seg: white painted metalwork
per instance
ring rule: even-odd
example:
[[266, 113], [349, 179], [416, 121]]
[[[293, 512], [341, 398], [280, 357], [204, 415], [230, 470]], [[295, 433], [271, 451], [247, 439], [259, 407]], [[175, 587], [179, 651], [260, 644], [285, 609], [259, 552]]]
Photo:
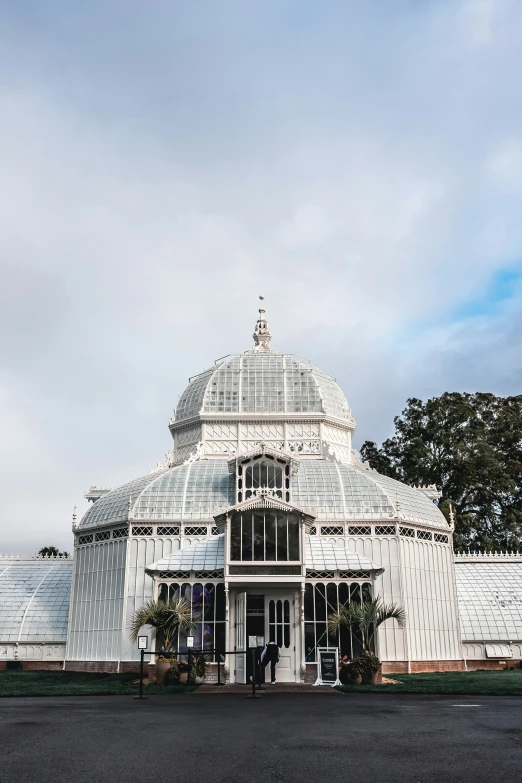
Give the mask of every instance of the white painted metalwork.
[[224, 568], [224, 534], [213, 536], [204, 541], [195, 543], [191, 546], [187, 546], [180, 550], [147, 566], [146, 571], [151, 574], [155, 572], [182, 571], [204, 570], [211, 571]]

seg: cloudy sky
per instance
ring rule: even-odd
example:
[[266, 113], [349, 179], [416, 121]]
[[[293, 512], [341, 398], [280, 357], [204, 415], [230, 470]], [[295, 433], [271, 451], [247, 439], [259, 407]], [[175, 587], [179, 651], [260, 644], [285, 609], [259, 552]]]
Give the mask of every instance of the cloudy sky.
[[269, 0], [158, 0], [153, 2], [25, 0], [0, 4], [0, 450], [1, 470], [0, 551], [32, 553], [44, 544], [70, 549], [72, 508], [85, 509], [84, 492], [91, 483], [116, 485], [150, 470], [171, 446], [167, 423], [187, 380], [222, 355], [250, 348], [259, 292], [264, 294], [274, 348], [304, 355], [340, 380], [358, 423], [357, 441], [387, 437], [408, 396], [429, 397], [450, 389], [513, 394], [522, 392], [522, 104], [520, 97], [522, 4], [517, 0]]

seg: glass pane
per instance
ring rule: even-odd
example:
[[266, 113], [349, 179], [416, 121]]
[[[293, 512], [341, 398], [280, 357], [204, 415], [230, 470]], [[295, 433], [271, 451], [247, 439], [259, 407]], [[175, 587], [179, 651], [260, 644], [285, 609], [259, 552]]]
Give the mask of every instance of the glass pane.
[[168, 586], [165, 584], [160, 584], [159, 587], [158, 597], [160, 601], [167, 601], [168, 599], [168, 591], [169, 593]]
[[205, 585], [204, 596], [204, 619], [207, 621], [214, 621], [215, 597], [215, 585], [209, 583]]
[[288, 514], [288, 530], [289, 552], [288, 559], [292, 561], [296, 561], [300, 560], [299, 533], [299, 522], [296, 516], [292, 514]]
[[193, 585], [192, 594], [192, 616], [194, 620], [198, 620], [202, 619], [203, 613], [204, 591], [202, 583], [197, 583]]
[[237, 513], [232, 516], [231, 523], [231, 542], [230, 544], [231, 560], [241, 560], [241, 515]]
[[284, 622], [283, 631], [283, 641], [285, 648], [289, 648], [290, 644], [290, 604], [288, 600], [285, 600], [283, 607], [283, 618]]
[[372, 600], [372, 587], [370, 583], [364, 583], [362, 586], [362, 600], [368, 602]]
[[322, 584], [315, 584], [315, 604], [316, 620], [320, 620], [322, 621], [326, 620], [326, 611], [325, 590], [325, 586]]
[[351, 584], [350, 585], [350, 601], [356, 601], [361, 602], [360, 586], [359, 584], [353, 583]]
[[264, 516], [263, 512], [254, 512], [254, 560], [258, 561], [262, 561], [265, 559], [264, 554]]
[[276, 533], [275, 526], [276, 520], [275, 513], [272, 511], [265, 512], [266, 558], [267, 561], [271, 561], [275, 560], [276, 551], [275, 547]]
[[316, 658], [315, 649], [315, 628], [313, 623], [305, 623], [305, 657], [307, 662], [315, 662]]
[[276, 641], [280, 649], [283, 645], [282, 622], [283, 617], [282, 608], [282, 601], [278, 599], [276, 606], [276, 613], [277, 623], [276, 628], [277, 636]]
[[340, 583], [338, 592], [339, 596], [339, 605], [342, 606], [348, 602], [349, 598], [349, 591], [348, 584], [344, 583]]
[[287, 535], [287, 519], [285, 514], [280, 514], [276, 516], [277, 536], [277, 555], [276, 560], [281, 561], [288, 560]]
[[216, 587], [216, 621], [225, 621], [226, 610], [225, 593], [224, 583], [219, 583]]
[[252, 560], [252, 530], [253, 516], [251, 512], [247, 512], [242, 515], [242, 560], [247, 561]]

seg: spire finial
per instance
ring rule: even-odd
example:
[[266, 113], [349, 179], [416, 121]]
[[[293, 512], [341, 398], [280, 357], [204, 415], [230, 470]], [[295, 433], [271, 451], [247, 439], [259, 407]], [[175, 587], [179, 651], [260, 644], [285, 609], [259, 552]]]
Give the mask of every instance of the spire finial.
[[271, 339], [271, 335], [265, 316], [265, 311], [263, 307], [264, 296], [260, 294], [261, 305], [259, 309], [259, 317], [256, 323], [255, 330], [253, 336], [255, 345], [254, 346], [254, 350], [258, 352], [266, 352], [270, 351], [269, 343]]
[[76, 522], [77, 517], [76, 510], [76, 505], [75, 505], [73, 511], [72, 518], [73, 526]]

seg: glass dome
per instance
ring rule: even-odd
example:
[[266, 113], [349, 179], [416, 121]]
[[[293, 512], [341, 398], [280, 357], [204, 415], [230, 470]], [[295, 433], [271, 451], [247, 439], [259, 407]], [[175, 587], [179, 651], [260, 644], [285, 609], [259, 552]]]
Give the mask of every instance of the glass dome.
[[258, 352], [254, 349], [243, 354], [232, 355], [222, 360], [213, 367], [192, 379], [180, 398], [175, 415], [175, 422], [181, 422], [203, 413], [258, 414], [310, 413], [324, 414], [351, 423], [353, 419], [345, 396], [333, 377], [313, 366], [307, 360], [297, 356], [274, 351]]
[[[446, 519], [438, 508], [423, 492], [372, 471], [323, 459], [301, 460], [292, 484], [292, 503], [299, 507], [312, 509], [318, 520], [356, 520], [375, 521], [395, 518], [448, 530]], [[235, 477], [229, 473], [228, 459], [203, 459], [142, 477], [102, 496], [87, 512], [79, 524], [78, 528], [91, 528], [128, 520], [211, 521], [218, 511], [235, 504]]]

